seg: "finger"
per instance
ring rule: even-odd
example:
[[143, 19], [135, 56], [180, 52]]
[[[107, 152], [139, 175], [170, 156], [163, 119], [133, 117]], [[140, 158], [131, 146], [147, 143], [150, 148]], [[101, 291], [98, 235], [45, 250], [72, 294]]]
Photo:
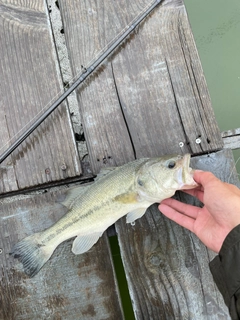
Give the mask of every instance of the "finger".
[[[161, 204], [166, 205], [171, 208], [175, 210], [181, 214], [186, 215], [191, 218], [196, 219], [199, 213], [200, 208], [192, 205], [183, 203], [177, 200], [171, 198], [163, 200], [159, 206], [160, 212], [161, 210]], [[167, 209], [164, 206], [165, 210]]]
[[202, 202], [203, 202], [204, 194], [203, 190], [197, 189], [191, 189], [187, 190], [181, 190], [184, 191], [186, 193], [191, 195], [195, 197], [201, 201]]
[[159, 206], [160, 211], [167, 217], [175, 222], [193, 232], [195, 219], [192, 218], [188, 216], [182, 214], [173, 208], [168, 206], [169, 205], [163, 204], [161, 203]]
[[193, 177], [195, 181], [204, 187], [210, 182], [210, 183], [220, 181], [218, 182], [222, 181], [218, 179], [215, 175], [210, 172], [198, 170], [195, 170], [194, 173]]

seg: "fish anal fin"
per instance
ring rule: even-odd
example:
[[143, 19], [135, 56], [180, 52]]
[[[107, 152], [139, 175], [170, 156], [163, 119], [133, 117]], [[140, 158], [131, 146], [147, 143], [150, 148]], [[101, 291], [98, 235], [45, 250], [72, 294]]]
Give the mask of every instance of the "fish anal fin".
[[138, 202], [138, 198], [137, 193], [133, 192], [129, 192], [127, 193], [121, 194], [115, 197], [114, 200], [118, 202], [125, 203], [136, 203]]
[[146, 210], [146, 208], [139, 208], [135, 210], [128, 213], [126, 218], [126, 222], [129, 223], [134, 223], [134, 221], [140, 218], [145, 214]]
[[94, 233], [86, 235], [80, 235], [76, 237], [73, 243], [72, 248], [72, 252], [77, 255], [77, 254], [81, 254], [87, 252], [98, 240], [101, 236], [103, 232], [97, 232], [95, 233]]

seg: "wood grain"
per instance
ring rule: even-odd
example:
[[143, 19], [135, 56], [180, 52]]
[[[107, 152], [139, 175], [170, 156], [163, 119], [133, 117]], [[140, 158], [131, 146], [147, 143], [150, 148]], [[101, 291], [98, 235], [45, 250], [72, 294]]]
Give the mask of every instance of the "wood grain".
[[[134, 227], [126, 224], [125, 217], [116, 223], [116, 227], [122, 256], [136, 319], [192, 319], [205, 320], [230, 319], [227, 308], [224, 303], [221, 294], [217, 289], [209, 270], [208, 264], [215, 254], [206, 248], [195, 235], [163, 216], [159, 211], [157, 205], [152, 205], [141, 219], [137, 220]], [[224, 181], [230, 181], [240, 187], [236, 172], [231, 175], [232, 168], [234, 168], [234, 160], [230, 150], [225, 150], [214, 154], [192, 158], [192, 167], [211, 171]], [[175, 197], [184, 202], [200, 205], [191, 197], [179, 193]]]
[[240, 147], [240, 128], [236, 128], [238, 129], [228, 130], [221, 133], [223, 139], [224, 147], [225, 148], [232, 149], [239, 149]]
[[[84, 84], [78, 91], [79, 106], [82, 117], [83, 125], [93, 171], [96, 173], [104, 166], [113, 166], [120, 165], [135, 158], [134, 150], [131, 139], [125, 119], [119, 103], [119, 99], [112, 67], [111, 63], [105, 63]], [[82, 72], [82, 66], [86, 67], [99, 55], [109, 42], [111, 42], [143, 9], [149, 3], [146, 1], [141, 1], [131, 2], [123, 0], [115, 2], [109, 1], [71, 1], [59, 1], [62, 16], [64, 25], [64, 30], [73, 74], [77, 75]]]
[[[159, 7], [141, 26], [135, 39], [130, 42], [116, 57], [113, 61], [113, 68], [120, 100], [136, 152], [137, 157], [163, 155], [161, 154], [184, 153], [188, 152], [195, 154], [216, 150], [222, 148], [221, 136], [214, 116], [205, 79], [189, 24], [185, 8], [179, 1], [169, 1], [164, 5]], [[199, 139], [200, 143], [195, 142]]]
[[[195, 154], [221, 149], [223, 145], [219, 129], [215, 120], [205, 79], [187, 17], [186, 11], [182, 1], [169, 0], [158, 6], [151, 15], [147, 17], [136, 31], [118, 49], [78, 91], [79, 106], [83, 118], [84, 130], [88, 145], [91, 164], [96, 173], [105, 162], [109, 165], [119, 164], [136, 157], [152, 156], [175, 153], [184, 153], [188, 152]], [[67, 44], [73, 73], [78, 74], [81, 69], [81, 65], [87, 65], [107, 43], [111, 39], [115, 37], [121, 29], [143, 10], [148, 2], [131, 1], [131, 6], [128, 1], [111, 2], [83, 1], [77, 3], [69, 1], [60, 1]]]
[[34, 195], [17, 196], [1, 200], [0, 231], [0, 319], [13, 320], [52, 319], [56, 320], [65, 319], [69, 320], [84, 319], [123, 319], [121, 307], [118, 295], [108, 241], [106, 234], [99, 240], [98, 244], [85, 254], [81, 255], [74, 255], [71, 251], [72, 239], [63, 243], [55, 250], [53, 255], [40, 272], [33, 278], [28, 278], [24, 273], [20, 264], [8, 254], [15, 243], [28, 235], [47, 228], [59, 219], [65, 212], [60, 203], [54, 201], [64, 194], [64, 190]]
[[[0, 84], [0, 91], [1, 95], [0, 106], [1, 113], [0, 122], [1, 132], [4, 132], [0, 153], [4, 151], [41, 113], [45, 107], [50, 105], [62, 89], [61, 79], [49, 22], [44, 0], [40, 0], [33, 3], [29, 1], [15, 1], [11, 0], [0, 4], [0, 51], [1, 55], [0, 66], [0, 72], [3, 80]], [[26, 188], [79, 175], [81, 170], [67, 107], [63, 104], [14, 152], [0, 168], [0, 192], [3, 193]]]
[[[182, 0], [165, 0], [94, 74], [78, 91], [78, 99], [92, 168], [96, 174], [102, 167], [120, 165], [137, 157], [161, 155], [168, 153], [187, 153], [198, 154], [220, 149], [224, 145], [214, 117], [205, 80]], [[35, 278], [29, 279], [23, 274], [21, 266], [8, 255], [12, 245], [27, 235], [50, 226], [64, 214], [64, 210], [55, 200], [63, 191], [55, 191], [37, 195], [18, 196], [2, 200], [0, 218], [0, 318], [7, 319], [123, 319], [108, 243], [106, 235], [86, 254], [75, 257], [70, 251], [71, 241], [67, 241], [58, 247], [50, 260]], [[208, 263], [213, 256], [192, 234], [166, 219], [160, 214], [156, 206], [152, 206], [143, 218], [137, 221], [134, 227], [125, 224], [125, 218], [121, 219], [116, 226], [136, 319], [197, 319], [229, 319], [227, 310], [209, 272]], [[44, 0], [35, 2], [10, 0], [0, 4], [0, 71], [4, 80], [0, 84], [0, 129], [4, 145], [61, 90], [59, 71]], [[66, 105], [62, 105], [0, 168], [0, 192], [6, 192], [77, 176], [81, 171]], [[73, 74], [77, 76], [124, 27], [146, 7], [148, 0], [90, 1], [59, 0]], [[194, 167], [211, 170], [223, 179], [236, 179], [235, 171], [230, 175], [233, 160], [228, 150], [220, 153], [197, 157], [193, 161]], [[190, 204], [193, 199], [177, 195]]]

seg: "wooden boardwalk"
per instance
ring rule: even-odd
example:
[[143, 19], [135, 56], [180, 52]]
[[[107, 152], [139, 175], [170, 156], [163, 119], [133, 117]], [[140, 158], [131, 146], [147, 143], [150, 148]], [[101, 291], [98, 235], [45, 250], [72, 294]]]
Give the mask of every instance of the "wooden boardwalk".
[[[231, 151], [223, 149], [224, 143], [214, 116], [207, 87], [184, 5], [182, 0], [164, 0], [141, 24], [134, 32], [97, 70], [77, 91], [77, 99], [88, 150], [89, 164], [79, 157], [67, 102], [60, 106], [0, 167], [0, 191], [1, 195], [0, 234], [0, 320], [65, 319], [125, 319], [106, 231], [97, 244], [87, 253], [75, 257], [70, 251], [72, 240], [61, 243], [46, 266], [31, 280], [23, 273], [21, 265], [9, 255], [12, 245], [25, 236], [49, 227], [64, 214], [63, 208], [57, 201], [71, 182], [82, 181], [99, 172], [101, 168], [120, 165], [136, 158], [176, 153], [192, 153], [192, 167], [212, 171], [223, 180], [238, 184]], [[193, 319], [206, 320], [229, 319], [228, 312], [210, 274], [208, 263], [214, 256], [194, 235], [162, 216], [154, 204], [141, 219], [137, 220], [135, 226], [126, 225], [125, 217], [116, 223], [116, 229], [134, 312], [136, 319]], [[44, 0], [28, 1], [8, 0], [0, 3], [0, 70], [2, 77], [0, 85], [0, 131], [2, 139], [2, 152], [44, 107], [56, 98], [64, 87], [58, 57], [58, 49], [54, 43], [49, 10]], [[69, 59], [74, 77], [79, 75], [83, 68], [150, 3], [146, 0], [92, 1], [58, 0], [57, 4], [61, 13]], [[195, 200], [179, 193], [175, 196], [189, 203]]]

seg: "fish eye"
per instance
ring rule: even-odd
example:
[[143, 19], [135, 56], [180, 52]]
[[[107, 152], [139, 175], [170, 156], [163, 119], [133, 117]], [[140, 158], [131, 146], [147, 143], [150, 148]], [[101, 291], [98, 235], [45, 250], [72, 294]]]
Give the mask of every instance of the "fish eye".
[[138, 185], [143, 186], [144, 184], [142, 180], [138, 179], [137, 181]]
[[175, 167], [176, 163], [175, 161], [171, 160], [167, 163], [167, 167], [170, 169], [173, 169]]

